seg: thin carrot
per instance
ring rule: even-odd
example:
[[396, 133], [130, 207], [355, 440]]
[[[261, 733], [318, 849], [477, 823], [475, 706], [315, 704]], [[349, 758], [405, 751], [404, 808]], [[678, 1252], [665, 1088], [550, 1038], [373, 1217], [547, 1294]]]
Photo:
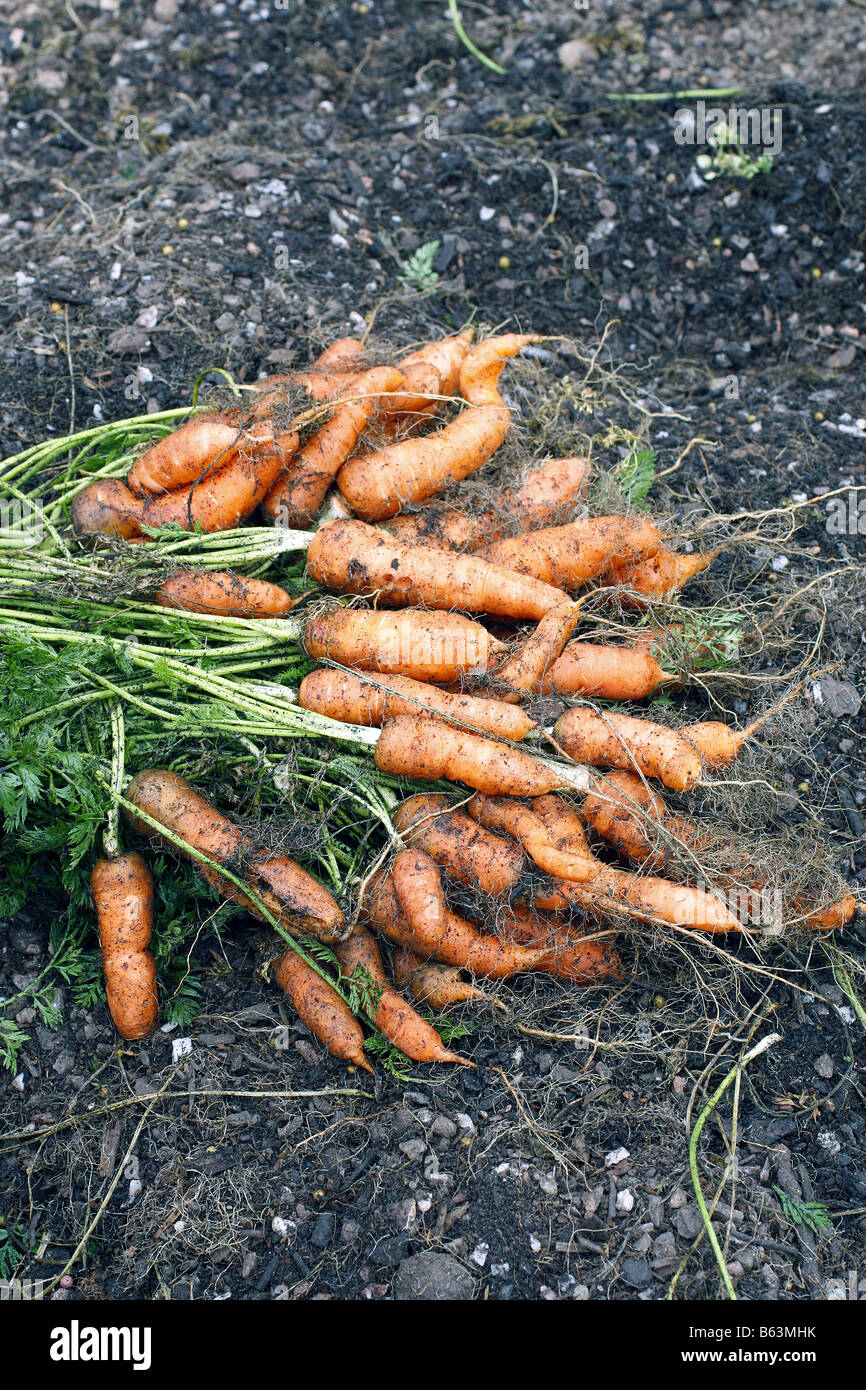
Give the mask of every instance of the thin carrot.
[[483, 672], [488, 668], [494, 654], [504, 649], [504, 645], [479, 624], [457, 613], [408, 609], [392, 612], [371, 611], [351, 608], [339, 608], [314, 616], [307, 623], [304, 639], [306, 650], [312, 659], [327, 659], [354, 668], [404, 676], [423, 682], [448, 683], [465, 674]]
[[311, 524], [319, 512], [329, 487], [339, 470], [355, 448], [373, 413], [384, 400], [401, 385], [403, 378], [396, 368], [378, 367], [361, 374], [352, 386], [352, 399], [337, 403], [334, 413], [295, 454], [286, 473], [280, 475], [267, 494], [262, 505], [266, 514], [288, 527], [302, 528]]
[[542, 688], [544, 693], [573, 694], [616, 700], [636, 700], [650, 696], [660, 685], [677, 680], [677, 676], [662, 669], [652, 655], [646, 650], [574, 642], [568, 645], [545, 673]]
[[426, 683], [391, 674], [382, 681], [370, 681], [350, 672], [321, 669], [306, 676], [301, 684], [298, 697], [301, 707], [347, 723], [370, 727], [380, 727], [389, 719], [401, 714], [438, 715], [453, 722], [515, 741], [521, 741], [534, 726], [533, 721], [520, 708], [502, 701], [446, 692]]
[[461, 366], [459, 379], [461, 395], [473, 406], [502, 406], [503, 402], [498, 387], [498, 381], [507, 359], [515, 355], [525, 346], [542, 341], [539, 335], [510, 333], [484, 340], [475, 345], [466, 355]]
[[555, 877], [577, 882], [587, 882], [598, 874], [600, 867], [587, 846], [578, 854], [570, 847], [563, 848], [552, 836], [544, 820], [533, 808], [510, 796], [492, 797], [477, 793], [467, 803], [466, 810], [473, 819], [491, 830], [506, 832], [512, 836], [543, 871]]
[[96, 910], [109, 1009], [116, 1028], [122, 1037], [131, 1040], [143, 1039], [154, 1030], [158, 1017], [156, 964], [149, 948], [152, 931], [154, 894], [152, 874], [139, 853], [129, 852], [109, 859], [99, 859], [92, 870], [90, 884]]
[[469, 1060], [445, 1048], [439, 1035], [392, 986], [386, 975], [378, 944], [372, 934], [364, 928], [356, 928], [351, 937], [335, 949], [343, 975], [348, 981], [358, 974], [375, 1000], [373, 1020], [377, 1028], [404, 1055], [419, 1062], [451, 1062], [467, 1066], [475, 1066]]
[[339, 994], [290, 946], [273, 965], [273, 975], [276, 983], [288, 996], [300, 1019], [334, 1056], [371, 1073], [373, 1069], [363, 1051], [364, 1035], [361, 1026]]
[[598, 713], [585, 707], [573, 707], [560, 716], [555, 725], [556, 744], [577, 761], [595, 766], [634, 769], [662, 781], [666, 786], [685, 791], [699, 781], [702, 775], [701, 756], [686, 740], [681, 733], [649, 721], [614, 712]]
[[295, 600], [279, 586], [270, 582], [229, 572], [179, 570], [162, 583], [154, 596], [154, 602], [161, 606], [195, 612], [251, 618], [279, 617], [288, 614], [300, 600]]
[[662, 921], [679, 926], [684, 926], [714, 934], [743, 931], [743, 925], [719, 897], [702, 889], [671, 882], [665, 879], [632, 873], [604, 866], [593, 879], [585, 884], [559, 881], [555, 890], [535, 895], [536, 906], [559, 911], [568, 903], [578, 905], [590, 912], [606, 917], [613, 911], [620, 910], [629, 916], [651, 921]]
[[522, 948], [483, 935], [446, 907], [438, 866], [427, 855], [417, 851], [403, 851], [396, 855], [392, 874], [380, 873], [370, 886], [368, 898], [363, 910], [370, 925], [396, 945], [406, 946], [418, 955], [440, 961], [488, 978], [504, 978], [533, 968], [546, 955], [543, 950]]
[[290, 430], [276, 437], [270, 423], [247, 430], [232, 461], [201, 481], [152, 499], [144, 505], [143, 521], [154, 528], [173, 522], [185, 530], [220, 531], [236, 526], [253, 512], [266, 495], [297, 445], [298, 433]]
[[525, 855], [512, 840], [492, 833], [484, 827], [475, 823], [462, 811], [455, 811], [448, 797], [440, 794], [423, 794], [408, 798], [393, 813], [394, 826], [409, 846], [425, 851], [452, 878], [490, 896], [509, 897], [516, 891], [527, 870]]
[[435, 781], [442, 778], [460, 783], [492, 795], [536, 796], [569, 785], [567, 774], [558, 772], [518, 748], [454, 728], [437, 719], [404, 714], [389, 721], [378, 738], [374, 758], [379, 771], [426, 781]]
[[[249, 837], [201, 796], [185, 779], [172, 771], [152, 769], [140, 772], [129, 785], [125, 798], [157, 821], [179, 839], [223, 865], [243, 864], [242, 872], [238, 875], [258, 896], [279, 923], [289, 931], [304, 931], [329, 944], [342, 938], [346, 926], [342, 912], [329, 892], [287, 856], [271, 856], [257, 852]], [[242, 890], [214, 870], [193, 860], [203, 877], [224, 897], [243, 906], [256, 917], [263, 915], [258, 907]], [[150, 827], [132, 813], [124, 812], [132, 828], [145, 835], [153, 834]]]
[[565, 589], [580, 587], [601, 574], [617, 556], [624, 560], [652, 555], [659, 546], [659, 532], [655, 524], [647, 518], [614, 516], [592, 518], [556, 527], [550, 527], [496, 542], [478, 552], [494, 563]]
[[379, 602], [391, 606], [423, 605], [439, 609], [459, 609], [515, 618], [538, 618], [567, 599], [561, 591], [530, 577], [518, 575], [472, 556], [453, 555], [422, 546], [409, 546], [362, 522], [337, 520], [326, 523], [314, 536], [307, 553], [307, 567], [311, 576], [326, 587], [353, 594], [377, 595]]
[[504, 699], [518, 699], [524, 694], [538, 692], [545, 688], [545, 673], [556, 665], [564, 646], [579, 621], [581, 603], [566, 603], [550, 611], [537, 625], [535, 629], [512, 656], [495, 670], [494, 688], [502, 692]]
[[460, 969], [435, 962], [426, 962], [407, 948], [401, 947], [394, 950], [393, 956], [395, 981], [411, 993], [417, 1001], [436, 1011], [440, 1011], [459, 1003], [473, 1001], [483, 1001], [486, 997], [482, 990], [464, 978]]

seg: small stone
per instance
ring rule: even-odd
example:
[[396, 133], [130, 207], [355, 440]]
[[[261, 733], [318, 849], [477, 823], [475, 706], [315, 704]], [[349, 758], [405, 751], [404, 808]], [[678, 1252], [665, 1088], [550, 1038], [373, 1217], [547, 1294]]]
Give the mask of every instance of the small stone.
[[631, 1191], [626, 1188], [619, 1191], [616, 1196], [616, 1210], [622, 1212], [627, 1213], [633, 1210], [635, 1203], [634, 1197]]
[[54, 95], [62, 91], [67, 84], [67, 76], [64, 71], [57, 69], [41, 68], [34, 71], [32, 79], [34, 85], [47, 94]]
[[393, 1283], [393, 1298], [398, 1301], [464, 1301], [473, 1299], [475, 1289], [474, 1277], [454, 1256], [438, 1251], [425, 1251], [419, 1254], [402, 1260], [398, 1267]]
[[616, 205], [610, 198], [601, 198], [597, 204], [599, 212], [603, 218], [610, 219], [616, 216], [617, 209]]
[[832, 1078], [835, 1070], [833, 1061], [829, 1054], [824, 1053], [815, 1061], [815, 1072], [822, 1078], [828, 1080]]
[[674, 1263], [677, 1257], [676, 1240], [672, 1231], [664, 1231], [659, 1234], [652, 1243], [653, 1268], [659, 1268]]
[[108, 336], [107, 345], [109, 351], [121, 355], [131, 355], [146, 351], [150, 345], [150, 341], [146, 332], [140, 326], [130, 326], [116, 329]]
[[239, 183], [246, 183], [253, 182], [259, 179], [261, 175], [261, 167], [256, 163], [249, 161], [243, 161], [235, 166], [232, 171], [232, 178]]
[[605, 1157], [605, 1167], [612, 1167], [617, 1165], [625, 1160], [629, 1158], [629, 1151], [623, 1146], [608, 1152]]
[[358, 1222], [350, 1219], [343, 1222], [340, 1232], [340, 1240], [343, 1245], [351, 1245], [357, 1242], [360, 1237], [360, 1226]]
[[823, 676], [813, 687], [813, 694], [817, 703], [825, 705], [832, 716], [839, 717], [858, 714], [861, 706], [860, 697], [856, 689], [849, 681], [836, 679], [829, 676]]
[[157, 19], [163, 22], [168, 22], [172, 20], [176, 17], [178, 10], [177, 0], [156, 0], [154, 7], [154, 14]]
[[626, 1282], [636, 1289], [648, 1288], [652, 1282], [652, 1272], [646, 1260], [627, 1256], [622, 1265], [622, 1275]]
[[529, 1243], [532, 1253], [539, 1254], [542, 1248], [542, 1243], [536, 1234], [532, 1233], [529, 1238]]
[[758, 272], [760, 268], [757, 260], [753, 253], [749, 252], [740, 262], [740, 269], [748, 273], [754, 273]]
[[673, 1224], [678, 1234], [687, 1239], [694, 1239], [703, 1228], [703, 1221], [700, 1210], [696, 1203], [689, 1203], [674, 1213]]
[[573, 71], [579, 67], [595, 63], [598, 59], [598, 50], [593, 44], [586, 40], [579, 38], [573, 38], [560, 45], [557, 51], [560, 62], [565, 71]]
[[435, 1119], [430, 1127], [431, 1133], [437, 1137], [445, 1139], [451, 1139], [457, 1134], [457, 1124], [445, 1115], [438, 1115]]
[[427, 1146], [423, 1139], [411, 1139], [403, 1142], [399, 1145], [400, 1151], [409, 1159], [413, 1161], [420, 1160], [426, 1152]]
[[470, 1258], [473, 1262], [481, 1268], [485, 1266], [489, 1253], [489, 1245], [485, 1242], [480, 1242], [471, 1253]]
[[687, 1193], [681, 1188], [675, 1188], [671, 1194], [669, 1200], [669, 1205], [672, 1210], [677, 1210], [685, 1206], [688, 1201]]
[[258, 1262], [258, 1257], [255, 1252], [247, 1251], [244, 1255], [242, 1264], [241, 1277], [246, 1280], [250, 1278], [255, 1270]]

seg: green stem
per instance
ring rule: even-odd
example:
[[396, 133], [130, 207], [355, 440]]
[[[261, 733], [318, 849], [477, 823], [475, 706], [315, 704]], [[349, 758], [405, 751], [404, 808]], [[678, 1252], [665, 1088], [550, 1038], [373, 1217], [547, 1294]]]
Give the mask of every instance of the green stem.
[[457, 36], [470, 53], [487, 68], [500, 75], [506, 75], [506, 69], [501, 66], [482, 52], [468, 36], [463, 26], [461, 17], [457, 5], [457, 0], [448, 0], [448, 11]]

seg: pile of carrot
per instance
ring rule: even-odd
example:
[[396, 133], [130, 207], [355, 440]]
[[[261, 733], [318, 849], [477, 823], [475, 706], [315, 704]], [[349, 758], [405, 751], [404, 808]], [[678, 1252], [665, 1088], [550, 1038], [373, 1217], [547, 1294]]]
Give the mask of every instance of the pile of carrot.
[[[623, 646], [580, 640], [586, 598], [614, 593], [626, 609], [674, 596], [716, 553], [676, 554], [647, 515], [577, 516], [590, 475], [589, 460], [571, 457], [534, 463], [519, 486], [485, 506], [461, 505], [459, 483], [491, 459], [511, 432], [511, 411], [498, 385], [509, 360], [540, 339], [510, 332], [474, 344], [469, 331], [430, 343], [390, 364], [371, 365], [357, 339], [336, 342], [306, 370], [256, 383], [248, 408], [196, 416], [138, 456], [127, 477], [97, 480], [75, 497], [71, 516], [78, 534], [138, 544], [167, 522], [206, 532], [238, 526], [260, 507], [266, 520], [307, 532], [307, 574], [330, 598], [312, 606], [303, 624], [303, 646], [314, 664], [297, 693], [302, 708], [344, 724], [376, 729], [374, 763], [382, 775], [460, 787], [461, 807], [442, 793], [410, 796], [393, 817], [399, 852], [363, 886], [353, 931], [328, 892], [289, 858], [258, 855], [243, 833], [175, 773], [141, 772], [126, 792], [131, 828], [187, 852], [221, 895], [285, 932], [316, 937], [335, 953], [324, 972], [289, 943], [272, 972], [301, 1018], [336, 1056], [367, 1069], [363, 1028], [347, 999], [360, 983], [365, 1020], [413, 1060], [463, 1063], [408, 1000], [435, 1008], [486, 997], [475, 982], [539, 970], [579, 986], [623, 978], [611, 936], [632, 923], [714, 933], [751, 932], [749, 904], [763, 888], [759, 871], [732, 848], [728, 873], [717, 879], [701, 868], [706, 835], [695, 821], [667, 809], [660, 787], [683, 794], [731, 766], [770, 713], [740, 731], [715, 720], [666, 725], [596, 703], [640, 701], [679, 683], [640, 628]], [[142, 1036], [155, 1021], [155, 978], [147, 946], [153, 899], [144, 862], [135, 854], [98, 864], [93, 877], [113, 1013], [125, 1037]], [[158, 605], [251, 619], [284, 617], [300, 602], [271, 580], [184, 569], [163, 580], [152, 596]], [[857, 905], [849, 896], [825, 902], [817, 889], [814, 901], [788, 902], [788, 920], [819, 931], [845, 925]], [[726, 901], [727, 886], [746, 882], [745, 917]], [[544, 728], [545, 699], [563, 711]], [[448, 905], [459, 886], [462, 915]], [[292, 418], [276, 420], [290, 397]], [[329, 497], [332, 519], [318, 523]], [[117, 907], [126, 890], [136, 903]]]

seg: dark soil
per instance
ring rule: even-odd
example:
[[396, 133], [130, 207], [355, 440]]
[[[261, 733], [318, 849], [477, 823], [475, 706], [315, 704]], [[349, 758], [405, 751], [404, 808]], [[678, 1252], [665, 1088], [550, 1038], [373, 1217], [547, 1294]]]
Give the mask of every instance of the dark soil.
[[[864, 482], [864, 202], [863, 9], [839, 2], [642, 4], [505, 3], [463, 10], [474, 39], [508, 68], [504, 78], [487, 71], [459, 45], [439, 3], [298, 4], [50, 3], [18, 5], [0, 28], [4, 80], [0, 393], [5, 455], [71, 427], [185, 402], [201, 369], [217, 365], [248, 381], [370, 321], [383, 339], [407, 343], [468, 319], [597, 341], [609, 322], [603, 361], [631, 368], [654, 417], [647, 432], [663, 470], [698, 438], [669, 481], [674, 504], [696, 499], [724, 513], [761, 510]], [[740, 1297], [765, 1300], [863, 1296], [865, 1179], [862, 1030], [820, 952], [797, 954], [799, 989], [775, 987], [776, 1013], [761, 1015], [762, 979], [714, 999], [714, 957], [698, 952], [698, 976], [673, 952], [620, 996], [524, 983], [500, 992], [512, 1013], [485, 1010], [461, 1044], [479, 1068], [450, 1077], [416, 1067], [410, 1082], [345, 1075], [254, 977], [254, 945], [241, 924], [196, 946], [208, 984], [187, 1060], [171, 1067], [177, 1030], [119, 1051], [104, 1007], [87, 1016], [59, 994], [65, 1023], [53, 1033], [29, 1017], [19, 1080], [0, 1079], [5, 1132], [75, 1123], [45, 1138], [0, 1142], [2, 1215], [34, 1238], [23, 1277], [52, 1277], [84, 1233], [156, 1090], [172, 1094], [155, 1102], [67, 1298], [384, 1298], [413, 1294], [411, 1255], [446, 1251], [430, 1277], [495, 1298], [660, 1299], [701, 1227], [686, 1163], [691, 1095], [709, 1065], [718, 1083], [748, 1037], [776, 1028], [784, 1040], [751, 1067], [740, 1098], [737, 1171], [715, 1212]], [[705, 181], [673, 127], [679, 102], [613, 103], [605, 93], [741, 85], [738, 106], [782, 109], [783, 146], [770, 173]], [[862, 889], [866, 860], [861, 815], [866, 796], [862, 716], [829, 709], [806, 757], [780, 754], [773, 774], [784, 791], [829, 785], [815, 812], [847, 877]], [[780, 597], [824, 569], [863, 564], [866, 521], [848, 502], [841, 527], [816, 503], [775, 569]], [[44, 958], [55, 902], [23, 912], [0, 937], [0, 991], [14, 994]], [[828, 611], [826, 639], [845, 679], [864, 692], [863, 589]], [[680, 1299], [724, 1296], [711, 1251], [703, 1240], [678, 1281]], [[730, 1106], [703, 1134], [705, 1192], [723, 1178]], [[436, 238], [438, 286], [426, 295], [406, 284], [400, 263]], [[823, 1204], [833, 1225], [814, 1236], [784, 1213], [780, 1195]], [[559, 46], [576, 37], [591, 45], [568, 72]], [[738, 559], [740, 577], [768, 564], [759, 547]], [[816, 630], [801, 610], [791, 642], [808, 645]], [[577, 1044], [528, 1035], [523, 1028], [598, 1039]], [[843, 944], [861, 952], [862, 912]]]

